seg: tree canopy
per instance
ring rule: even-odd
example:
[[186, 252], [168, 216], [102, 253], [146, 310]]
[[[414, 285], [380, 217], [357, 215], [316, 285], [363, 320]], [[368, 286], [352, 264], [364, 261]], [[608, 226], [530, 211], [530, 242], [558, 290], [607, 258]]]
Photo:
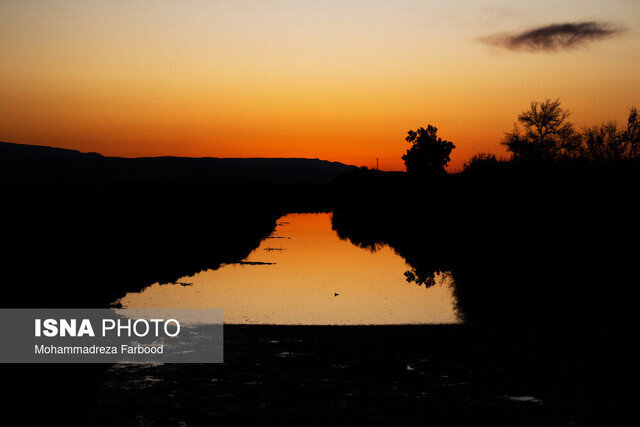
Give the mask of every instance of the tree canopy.
[[450, 155], [455, 146], [452, 142], [437, 137], [438, 129], [434, 126], [428, 125], [426, 129], [421, 127], [415, 131], [409, 130], [406, 139], [412, 145], [402, 157], [406, 168], [407, 172], [414, 175], [437, 175], [445, 173], [445, 168], [450, 160]]
[[543, 101], [533, 101], [528, 109], [519, 115], [513, 131], [506, 133], [503, 143], [512, 154], [514, 160], [542, 160], [549, 161], [567, 159], [601, 163], [614, 163], [626, 161], [637, 161], [640, 157], [640, 118], [637, 108], [630, 108], [626, 129], [619, 127], [617, 123], [611, 121], [605, 122], [598, 126], [586, 127], [581, 131], [576, 131], [573, 125], [568, 119], [570, 113], [561, 107], [559, 99]]
[[529, 109], [520, 114], [512, 132], [507, 132], [503, 143], [516, 159], [542, 159], [547, 160], [556, 159], [566, 155], [570, 155], [576, 151], [580, 144], [579, 135], [574, 129], [573, 124], [568, 121], [569, 111], [561, 107], [560, 100], [547, 99], [541, 102], [535, 101], [531, 102]]

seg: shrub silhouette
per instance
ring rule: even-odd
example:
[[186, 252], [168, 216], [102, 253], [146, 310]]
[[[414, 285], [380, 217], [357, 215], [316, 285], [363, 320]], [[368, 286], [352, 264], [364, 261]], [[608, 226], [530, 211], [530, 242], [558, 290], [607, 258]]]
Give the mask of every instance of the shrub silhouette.
[[490, 153], [477, 153], [471, 157], [468, 161], [464, 163], [463, 170], [468, 173], [470, 172], [477, 173], [485, 173], [496, 170], [500, 165], [506, 163], [503, 160], [499, 160], [494, 154]]
[[640, 120], [637, 108], [631, 108], [630, 111], [626, 129], [619, 129], [615, 122], [609, 121], [597, 126], [585, 128], [582, 135], [582, 142], [580, 156], [584, 160], [601, 163], [617, 163], [625, 161], [637, 161], [640, 157]]
[[407, 172], [413, 175], [440, 175], [445, 173], [445, 168], [450, 160], [450, 155], [455, 146], [452, 142], [444, 140], [437, 137], [437, 128], [429, 124], [426, 129], [422, 127], [418, 128], [417, 131], [409, 130], [405, 140], [413, 145], [407, 150], [406, 154], [402, 156]]

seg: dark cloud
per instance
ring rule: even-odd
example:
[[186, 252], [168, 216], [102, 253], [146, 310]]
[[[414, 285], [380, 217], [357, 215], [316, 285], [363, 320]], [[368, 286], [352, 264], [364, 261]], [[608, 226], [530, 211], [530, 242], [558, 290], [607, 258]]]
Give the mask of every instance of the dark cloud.
[[480, 41], [486, 44], [516, 51], [551, 51], [564, 50], [578, 47], [586, 43], [617, 35], [625, 30], [605, 23], [591, 22], [579, 22], [577, 23], [568, 23], [554, 24], [530, 29], [520, 33], [509, 33], [497, 34], [481, 38]]

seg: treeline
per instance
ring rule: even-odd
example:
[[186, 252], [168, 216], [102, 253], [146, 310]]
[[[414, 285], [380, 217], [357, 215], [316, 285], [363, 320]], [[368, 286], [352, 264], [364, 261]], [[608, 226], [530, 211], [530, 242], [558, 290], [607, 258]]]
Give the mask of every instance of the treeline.
[[634, 225], [639, 212], [635, 198], [640, 175], [637, 109], [631, 109], [626, 127], [614, 123], [578, 130], [568, 121], [568, 114], [556, 100], [531, 103], [531, 108], [519, 116], [518, 125], [503, 141], [511, 155], [509, 159], [499, 159], [491, 154], [479, 154], [469, 161], [461, 173], [449, 174], [445, 168], [455, 144], [437, 137], [437, 128], [430, 126], [409, 132], [407, 140], [412, 146], [404, 157], [407, 173], [360, 170], [336, 182], [333, 225], [339, 236], [371, 250], [386, 243], [405, 259], [410, 268], [405, 275], [409, 286], [435, 286], [439, 276], [446, 273], [452, 280], [456, 306], [463, 320], [474, 322], [568, 322], [581, 324], [637, 322], [637, 308], [631, 295], [635, 289], [637, 250], [633, 249], [640, 236], [640, 231]]
[[[533, 101], [527, 110], [519, 115], [512, 131], [506, 132], [502, 144], [510, 155], [510, 159], [502, 159], [491, 153], [480, 153], [475, 155], [465, 164], [462, 172], [475, 172], [479, 170], [493, 170], [506, 167], [517, 167], [538, 169], [556, 166], [600, 166], [637, 165], [640, 161], [640, 116], [637, 108], [630, 108], [626, 126], [621, 126], [613, 121], [606, 121], [599, 125], [579, 129], [569, 120], [570, 112], [563, 108], [559, 100], [547, 99], [543, 101]], [[435, 177], [445, 175], [452, 151], [456, 148], [453, 142], [441, 139], [437, 134], [438, 129], [431, 124], [425, 128], [421, 127], [416, 130], [409, 130], [405, 140], [412, 145], [402, 157], [408, 174], [415, 177]]]
[[628, 164], [637, 165], [640, 161], [640, 119], [637, 107], [630, 108], [626, 126], [621, 126], [613, 121], [606, 121], [599, 125], [577, 129], [569, 119], [570, 112], [562, 107], [559, 100], [547, 99], [541, 102], [537, 101], [531, 102], [529, 109], [519, 115], [512, 131], [506, 133], [502, 144], [512, 156], [509, 160], [500, 160], [493, 154], [481, 153], [474, 156], [465, 164], [464, 171], [490, 168], [507, 163], [519, 166], [541, 166], [545, 165], [580, 166], [606, 166]]

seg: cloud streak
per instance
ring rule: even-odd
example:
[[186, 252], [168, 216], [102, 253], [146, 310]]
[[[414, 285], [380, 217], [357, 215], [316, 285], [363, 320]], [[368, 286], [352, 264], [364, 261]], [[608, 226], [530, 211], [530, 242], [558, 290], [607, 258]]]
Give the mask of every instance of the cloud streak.
[[479, 39], [482, 43], [514, 51], [527, 51], [531, 52], [544, 51], [550, 52], [577, 48], [588, 43], [615, 36], [626, 30], [606, 23], [592, 22], [578, 22], [576, 23], [561, 23], [533, 28], [519, 33], [505, 33], [490, 35]]

